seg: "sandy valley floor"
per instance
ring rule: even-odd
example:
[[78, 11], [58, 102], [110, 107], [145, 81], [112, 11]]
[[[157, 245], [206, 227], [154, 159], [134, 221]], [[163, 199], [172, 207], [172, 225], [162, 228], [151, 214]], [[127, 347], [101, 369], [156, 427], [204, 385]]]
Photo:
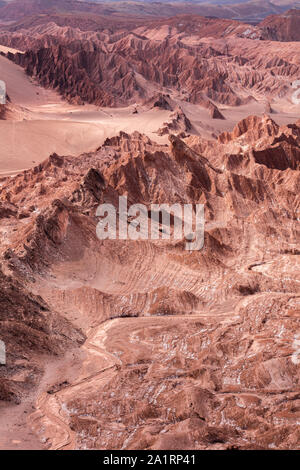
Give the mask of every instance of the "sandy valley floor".
[[[0, 123], [0, 176], [12, 175], [34, 166], [44, 160], [53, 152], [63, 155], [77, 156], [84, 152], [92, 151], [103, 144], [104, 140], [123, 131], [130, 133], [136, 131], [147, 134], [152, 140], [162, 143], [168, 141], [166, 136], [158, 137], [157, 130], [169, 119], [170, 112], [158, 109], [148, 109], [141, 105], [109, 109], [101, 108], [91, 105], [77, 106], [66, 103], [55, 91], [44, 89], [27, 76], [22, 68], [14, 64], [4, 57], [0, 55], [0, 79], [6, 82], [7, 92], [11, 100], [9, 119]], [[180, 100], [180, 95], [173, 94], [172, 98], [182, 109], [193, 125], [193, 133], [202, 135], [209, 138], [213, 133], [232, 129], [236, 122], [250, 114], [262, 114], [264, 110], [264, 103], [257, 102], [250, 105], [233, 108], [227, 107], [220, 108], [227, 120], [212, 120], [206, 109]], [[292, 107], [284, 109], [279, 103], [278, 112], [272, 116], [280, 124], [297, 121], [297, 112]], [[7, 52], [8, 48], [0, 45], [0, 50]], [[139, 113], [133, 113], [136, 108]]]

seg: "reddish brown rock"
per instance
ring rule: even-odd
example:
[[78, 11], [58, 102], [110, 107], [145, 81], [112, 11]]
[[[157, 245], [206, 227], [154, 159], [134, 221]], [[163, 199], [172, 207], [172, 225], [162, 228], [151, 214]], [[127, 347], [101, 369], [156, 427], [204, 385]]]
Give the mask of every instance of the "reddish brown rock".
[[190, 121], [184, 113], [181, 108], [177, 108], [170, 116], [170, 122], [167, 122], [163, 123], [163, 127], [156, 132], [160, 135], [170, 134], [175, 132], [178, 133], [183, 133], [188, 132], [192, 129], [192, 125]]
[[[144, 106], [151, 116], [171, 111], [170, 118], [158, 132], [169, 135], [169, 143], [158, 144], [138, 132], [120, 134], [94, 146], [98, 150], [75, 157], [52, 154], [44, 162], [14, 176], [0, 179], [0, 304], [0, 337], [7, 343], [8, 365], [0, 368], [0, 400], [7, 413], [6, 401], [20, 402], [36, 398], [29, 422], [45, 448], [61, 449], [299, 449], [299, 219], [299, 168], [300, 124], [280, 126], [268, 116], [251, 116], [239, 122], [231, 132], [221, 133], [218, 139], [208, 140], [202, 135], [185, 135], [194, 129], [190, 118], [196, 110], [222, 120], [220, 109], [275, 97], [288, 98], [292, 79], [299, 79], [299, 48], [260, 40], [262, 29], [234, 21], [184, 16], [140, 22], [126, 30], [113, 17], [107, 24], [94, 13], [103, 6], [86, 4], [92, 15], [68, 15], [57, 13], [58, 4], [54, 0], [51, 13], [42, 1], [37, 3], [45, 16], [34, 16], [4, 27], [0, 42], [25, 49], [27, 53], [8, 56], [45, 86], [58, 90], [67, 100], [80, 104], [87, 102], [105, 106], [131, 106], [130, 111]], [[114, 205], [118, 214], [119, 195], [127, 196], [129, 204], [145, 204], [149, 219], [153, 203], [205, 204], [204, 249], [188, 253], [184, 237], [177, 240], [98, 240], [96, 207], [103, 202]], [[65, 364], [63, 369], [52, 359], [57, 354]], [[215, 121], [210, 131], [216, 133], [222, 123]], [[3, 11], [8, 19], [12, 9], [8, 4]], [[47, 382], [40, 381], [45, 367]], [[168, 231], [161, 220], [160, 233]], [[176, 216], [170, 218], [172, 234]], [[28, 12], [36, 4], [27, 1]], [[182, 108], [174, 107], [184, 100]]]
[[[54, 154], [42, 164], [5, 181], [0, 191], [3, 207], [11, 208], [0, 221], [5, 240], [2, 245], [3, 266], [12, 272], [11, 280], [2, 275], [3, 297], [10, 318], [2, 320], [7, 344], [30, 358], [31, 350], [59, 353], [61, 345], [73, 345], [83, 340], [76, 328], [80, 327], [87, 336], [76, 378], [61, 379], [40, 396], [32, 420], [33, 428], [47, 441], [50, 448], [147, 449], [290, 449], [298, 447], [299, 353], [297, 344], [299, 308], [299, 288], [297, 202], [300, 175], [295, 166], [300, 130], [297, 125], [278, 127], [268, 118], [250, 118], [239, 123], [225, 141], [205, 146], [201, 140], [202, 156], [197, 150], [196, 137], [183, 140], [170, 135], [170, 146], [160, 145], [137, 133], [130, 135], [123, 133], [107, 141], [97, 151], [75, 159]], [[205, 203], [205, 243], [202, 251], [190, 253], [184, 250], [184, 241], [125, 241], [97, 239], [95, 211], [101, 201], [117, 205], [120, 194], [126, 194], [130, 203], [143, 203], [150, 209], [151, 202]], [[21, 400], [28, 389], [6, 372], [1, 383], [2, 398]], [[38, 360], [30, 387], [34, 386], [41, 373]], [[21, 206], [27, 217], [21, 218], [13, 209]], [[240, 153], [228, 153], [229, 149], [240, 148]], [[13, 361], [11, 370], [14, 375], [18, 369]], [[22, 275], [24, 288], [16, 279]], [[246, 141], [249, 149], [241, 150]]]
[[269, 16], [262, 21], [259, 26], [263, 31], [263, 37], [270, 40], [283, 41], [291, 42], [294, 41], [300, 41], [300, 11], [296, 9], [293, 9], [288, 11], [281, 15], [273, 15]]

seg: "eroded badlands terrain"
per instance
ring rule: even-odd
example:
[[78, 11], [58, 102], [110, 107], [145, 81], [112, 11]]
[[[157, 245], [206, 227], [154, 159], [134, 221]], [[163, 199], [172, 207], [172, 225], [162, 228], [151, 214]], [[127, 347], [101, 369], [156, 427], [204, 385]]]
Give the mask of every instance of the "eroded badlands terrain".
[[[8, 367], [1, 369], [1, 398], [18, 403], [38, 378], [39, 370], [32, 367], [34, 357], [84, 345], [73, 359], [68, 358], [70, 370], [64, 378], [39, 394], [29, 421], [46, 447], [58, 449], [73, 448], [296, 448], [299, 441], [299, 263], [299, 151], [300, 127], [296, 124], [280, 127], [266, 116], [248, 118], [237, 125], [233, 132], [223, 134], [215, 145], [198, 137], [182, 139], [171, 135], [168, 145], [159, 145], [138, 133], [108, 139], [96, 152], [84, 154], [79, 158], [52, 156], [39, 166], [3, 181], [1, 192], [2, 276], [1, 301], [4, 306], [1, 326], [8, 343]], [[141, 202], [149, 207], [152, 202], [205, 203], [205, 248], [198, 252], [186, 252], [184, 241], [100, 241], [96, 236], [96, 209], [101, 202], [117, 204], [119, 195], [127, 195], [130, 202]]]
[[[7, 84], [8, 102], [6, 108], [0, 110], [1, 126], [0, 171], [2, 175], [11, 175], [40, 163], [52, 153], [77, 156], [86, 151], [93, 151], [109, 137], [113, 137], [121, 131], [129, 133], [137, 130], [159, 143], [166, 143], [168, 134], [175, 132], [201, 136], [214, 140], [222, 131], [230, 131], [238, 121], [252, 114], [261, 115], [267, 111], [278, 124], [294, 123], [299, 117], [297, 102], [292, 99], [297, 90], [292, 85], [299, 79], [300, 43], [291, 41], [295, 33], [287, 34], [285, 42], [270, 40], [268, 29], [227, 19], [216, 19], [187, 15], [170, 18], [146, 20], [135, 25], [119, 23], [117, 29], [108, 24], [81, 24], [75, 15], [70, 15], [67, 23], [64, 17], [36, 16], [25, 21], [0, 25], [0, 75]], [[299, 19], [298, 10], [289, 13], [293, 21]], [[289, 19], [279, 17], [278, 22]]]
[[[26, 1], [27, 15], [23, 20], [14, 2], [1, 7], [0, 42], [0, 78], [7, 84], [7, 103], [0, 106], [0, 339], [6, 343], [7, 363], [0, 366], [0, 449], [299, 449], [300, 435], [300, 267], [299, 200], [300, 132], [299, 109], [292, 84], [300, 78], [300, 52], [297, 32], [299, 17], [296, 9], [255, 23], [187, 15], [159, 18], [154, 4], [147, 20], [144, 13], [124, 21], [122, 2], [110, 16], [93, 4], [71, 2], [76, 12], [67, 15], [52, 2], [53, 11], [44, 11], [43, 2]], [[203, 250], [190, 252], [185, 249], [186, 240], [100, 240], [96, 235], [98, 205], [112, 203], [118, 210], [119, 196], [127, 196], [128, 204], [143, 203], [151, 215], [151, 203], [205, 204], [205, 237]], [[240, 5], [234, 11], [245, 11]]]

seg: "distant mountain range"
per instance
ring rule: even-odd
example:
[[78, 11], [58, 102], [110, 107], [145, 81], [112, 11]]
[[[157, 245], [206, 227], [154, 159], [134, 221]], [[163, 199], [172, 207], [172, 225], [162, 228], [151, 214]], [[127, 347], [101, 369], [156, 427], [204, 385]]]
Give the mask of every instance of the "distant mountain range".
[[240, 0], [190, 0], [187, 2], [180, 0], [176, 0], [171, 2], [163, 0], [159, 2], [151, 0], [130, 2], [102, 0], [103, 1], [91, 0], [86, 1], [66, 0], [0, 0], [0, 21], [12, 21], [19, 20], [27, 16], [43, 14], [84, 13], [88, 13], [106, 16], [137, 16], [144, 17], [173, 16], [179, 14], [198, 14], [204, 16], [232, 19], [236, 19], [247, 22], [256, 23], [270, 15], [280, 14], [289, 9], [294, 8], [300, 8], [300, 2], [296, 2], [289, 0], [275, 0], [271, 2], [263, 0], [246, 1]]

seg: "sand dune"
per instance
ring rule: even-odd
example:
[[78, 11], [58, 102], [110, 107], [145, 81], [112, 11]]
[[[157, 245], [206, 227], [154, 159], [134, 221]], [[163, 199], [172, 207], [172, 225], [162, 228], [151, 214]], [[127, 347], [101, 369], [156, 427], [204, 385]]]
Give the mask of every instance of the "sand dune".
[[[232, 134], [226, 133], [212, 145], [198, 137], [182, 140], [171, 135], [169, 146], [160, 146], [139, 133], [116, 136], [95, 152], [76, 158], [52, 156], [41, 165], [2, 182], [2, 214], [12, 214], [0, 220], [1, 258], [3, 269], [10, 269], [16, 278], [21, 277], [22, 285], [0, 273], [3, 326], [10, 350], [21, 344], [20, 356], [26, 353], [29, 359], [22, 370], [23, 377], [31, 376], [32, 352], [47, 347], [49, 352], [74, 346], [60, 363], [47, 359], [46, 373], [29, 414], [29, 422], [45, 447], [53, 449], [166, 449], [184, 446], [193, 449], [290, 449], [298, 447], [297, 407], [299, 394], [298, 350], [294, 348], [299, 312], [299, 271], [296, 260], [299, 235], [296, 213], [298, 188], [300, 126], [279, 127], [270, 119], [253, 116], [237, 124]], [[206, 201], [205, 243], [203, 250], [188, 253], [181, 240], [99, 240], [96, 235], [95, 211], [101, 201], [117, 204], [120, 193], [138, 203]], [[0, 393], [16, 402], [22, 399], [27, 382], [21, 382], [18, 356], [14, 352], [12, 365], [13, 375], [0, 383]], [[18, 448], [35, 444], [21, 436]], [[4, 447], [12, 445], [4, 434]], [[48, 324], [46, 344], [43, 326]], [[24, 335], [28, 342], [24, 353]]]
[[[42, 161], [54, 152], [59, 154], [77, 156], [84, 152], [93, 151], [101, 145], [107, 137], [111, 137], [122, 131], [130, 133], [137, 131], [142, 132], [158, 143], [165, 143], [168, 139], [166, 133], [171, 132], [180, 133], [180, 129], [172, 130], [172, 111], [179, 107], [192, 125], [188, 133], [212, 139], [221, 132], [232, 130], [237, 121], [251, 114], [263, 115], [266, 105], [259, 96], [243, 106], [233, 106], [211, 102], [212, 107], [217, 104], [218, 110], [225, 119], [212, 119], [212, 115], [205, 104], [187, 102], [181, 90], [174, 87], [167, 87], [146, 79], [140, 74], [136, 74], [137, 83], [145, 90], [146, 95], [151, 96], [162, 93], [170, 97], [172, 104], [171, 109], [155, 108], [142, 101], [120, 108], [101, 108], [93, 104], [78, 105], [68, 103], [55, 90], [44, 88], [33, 78], [26, 75], [24, 69], [0, 55], [0, 79], [5, 81], [10, 100], [5, 115], [6, 121], [0, 122], [0, 175], [12, 175], [29, 168]], [[296, 121], [298, 117], [297, 109], [285, 98], [273, 99], [272, 106], [275, 112], [273, 116], [278, 125]], [[254, 41], [243, 40], [243, 47], [251, 50]], [[274, 46], [268, 42], [267, 46], [271, 55], [275, 55]], [[222, 48], [222, 44], [215, 38], [214, 45]], [[0, 50], [7, 52], [9, 48], [1, 46]], [[234, 51], [235, 43], [227, 42]], [[159, 132], [164, 128], [166, 132]]]
[[[144, 113], [142, 119], [139, 115], [133, 114], [133, 107], [123, 109], [107, 110], [101, 110], [94, 105], [78, 106], [68, 104], [53, 90], [44, 89], [27, 76], [22, 68], [14, 64], [5, 57], [0, 57], [0, 79], [5, 81], [11, 102], [12, 118], [6, 121], [1, 121], [0, 128], [0, 175], [9, 175], [28, 168], [42, 161], [54, 152], [76, 156], [85, 151], [92, 151], [102, 144], [106, 138], [115, 135], [121, 130], [130, 132], [134, 130], [144, 131], [153, 137], [161, 122], [168, 117], [169, 112], [156, 110]], [[160, 141], [165, 139], [157, 137]]]
[[[75, 121], [70, 115], [70, 120], [43, 120], [17, 121], [2, 121], [0, 127], [0, 139], [1, 143], [0, 158], [0, 175], [5, 176], [12, 175], [36, 165], [44, 160], [52, 153], [77, 156], [84, 152], [94, 151], [98, 147], [103, 144], [104, 140], [117, 134], [122, 130], [130, 132], [134, 129], [155, 136], [154, 132], [158, 128], [159, 124], [168, 114], [162, 111], [158, 113], [145, 113], [142, 119], [135, 117], [128, 118], [123, 110], [120, 115], [112, 119], [108, 116], [97, 121], [94, 112], [91, 116], [81, 113], [82, 121]], [[166, 137], [157, 137], [157, 140], [166, 141]]]

